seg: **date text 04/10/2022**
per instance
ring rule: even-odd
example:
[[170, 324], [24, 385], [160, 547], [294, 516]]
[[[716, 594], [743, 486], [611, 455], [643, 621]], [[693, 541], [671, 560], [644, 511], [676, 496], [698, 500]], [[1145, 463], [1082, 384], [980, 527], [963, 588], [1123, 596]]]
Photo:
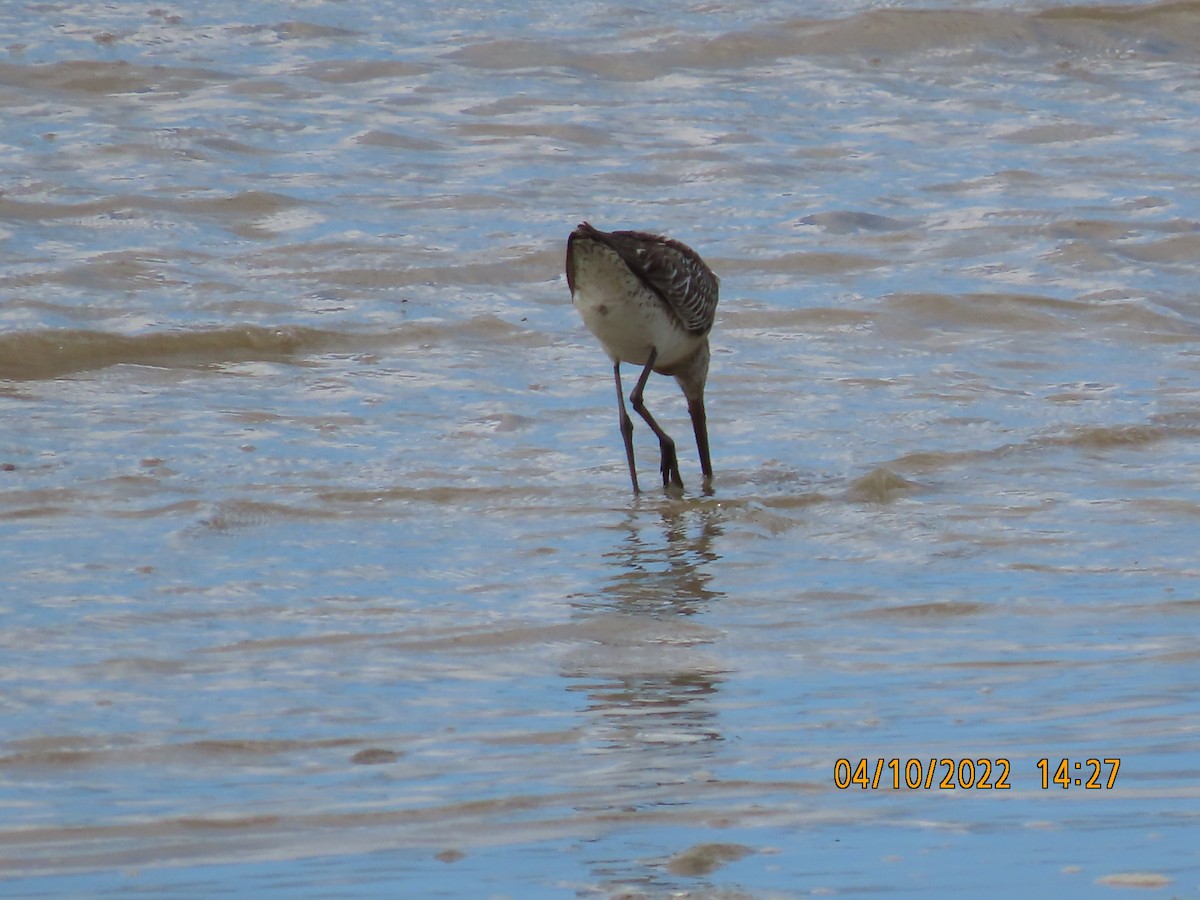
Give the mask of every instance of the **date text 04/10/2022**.
[[[862, 758], [854, 762], [846, 758], [837, 759], [834, 766], [834, 783], [837, 788], [932, 790], [972, 789], [981, 790], [1011, 790], [1012, 764], [1008, 758], [910, 758], [906, 760], [894, 757], [870, 759]], [[1078, 787], [1089, 790], [1110, 790], [1114, 788], [1121, 761], [1117, 758], [1089, 758], [1082, 760], [1042, 758], [1035, 761], [1042, 789]]]

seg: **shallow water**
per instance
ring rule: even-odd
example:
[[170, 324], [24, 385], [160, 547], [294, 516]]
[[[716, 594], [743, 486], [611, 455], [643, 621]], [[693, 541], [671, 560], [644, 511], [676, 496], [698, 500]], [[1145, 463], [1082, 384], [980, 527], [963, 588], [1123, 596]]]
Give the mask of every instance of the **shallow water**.
[[[32, 897], [231, 894], [465, 896], [1101, 896], [1129, 884], [1163, 897], [1198, 893], [1200, 418], [1200, 200], [1195, 123], [1200, 115], [1200, 3], [692, 4], [656, 12], [617, 5], [312, 4], [24, 5], [0, 25], [0, 530], [0, 893]], [[703, 494], [682, 397], [666, 378], [651, 381], [648, 405], [679, 439], [685, 494], [629, 493], [607, 362], [572, 310], [561, 268], [566, 234], [584, 217], [600, 227], [660, 229], [696, 246], [723, 280], [708, 398], [716, 484]], [[1009, 761], [1008, 790], [890, 787], [908, 759]], [[1112, 787], [1040, 787], [1061, 760], [1120, 759]], [[837, 760], [883, 762], [880, 787], [836, 787]], [[653, 481], [657, 448], [637, 432], [643, 484]]]

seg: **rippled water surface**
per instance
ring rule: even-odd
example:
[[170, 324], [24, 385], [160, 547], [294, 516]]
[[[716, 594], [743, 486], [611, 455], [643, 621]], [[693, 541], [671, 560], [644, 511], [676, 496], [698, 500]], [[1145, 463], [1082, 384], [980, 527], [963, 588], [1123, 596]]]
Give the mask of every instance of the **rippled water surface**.
[[[18, 896], [462, 896], [466, 897], [1195, 896], [1200, 892], [1200, 452], [1200, 3], [766, 3], [469, 5], [317, 3], [9, 3], [0, 31], [0, 893]], [[717, 480], [704, 494], [682, 397], [668, 378], [652, 379], [647, 402], [679, 442], [685, 493], [629, 492], [608, 363], [573, 311], [561, 267], [566, 236], [579, 220], [667, 232], [697, 247], [723, 280], [707, 402]], [[1007, 789], [891, 785], [909, 760], [1008, 761]], [[658, 450], [643, 428], [636, 433], [643, 485], [654, 482]], [[882, 779], [839, 789], [839, 759]], [[1097, 790], [1083, 787], [1093, 757], [1104, 768]]]

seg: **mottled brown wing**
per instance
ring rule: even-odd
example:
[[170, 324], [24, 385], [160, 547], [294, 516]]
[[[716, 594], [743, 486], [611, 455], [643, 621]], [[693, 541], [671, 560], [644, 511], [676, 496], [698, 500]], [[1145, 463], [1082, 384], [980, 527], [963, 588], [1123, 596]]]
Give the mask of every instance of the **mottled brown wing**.
[[607, 235], [609, 244], [639, 279], [661, 297], [688, 332], [699, 335], [707, 333], [712, 327], [719, 295], [719, 280], [695, 251], [681, 242], [658, 235], [634, 231], [616, 231]]
[[667, 309], [687, 331], [701, 336], [712, 328], [719, 291], [719, 281], [697, 253], [683, 243], [659, 235], [635, 231], [604, 232], [584, 221], [571, 233], [568, 243], [566, 266], [569, 288], [574, 292], [574, 264], [572, 246], [576, 239], [591, 240], [602, 243], [612, 249], [636, 276], [662, 299]]

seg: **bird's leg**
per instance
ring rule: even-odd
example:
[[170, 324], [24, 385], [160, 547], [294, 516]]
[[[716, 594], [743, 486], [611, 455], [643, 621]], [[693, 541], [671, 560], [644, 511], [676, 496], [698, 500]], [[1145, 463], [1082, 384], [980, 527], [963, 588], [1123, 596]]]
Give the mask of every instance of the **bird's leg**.
[[675, 443], [658, 424], [645, 407], [643, 396], [645, 386], [657, 357], [657, 350], [652, 348], [646, 364], [630, 396], [630, 402], [635, 410], [647, 424], [659, 439], [661, 456], [660, 470], [662, 474], [664, 488], [674, 483], [675, 487], [683, 488], [677, 459]]
[[640, 493], [636, 470], [632, 437], [633, 431], [633, 423], [626, 410], [620, 373], [620, 362], [614, 362], [614, 377], [619, 410], [619, 425], [623, 440], [634, 493]]
[[704, 485], [706, 492], [711, 492], [711, 484], [713, 476], [706, 423], [706, 413], [703, 399], [703, 395], [693, 400], [689, 399], [688, 408], [692, 422], [699, 454], [701, 467], [704, 477]]

